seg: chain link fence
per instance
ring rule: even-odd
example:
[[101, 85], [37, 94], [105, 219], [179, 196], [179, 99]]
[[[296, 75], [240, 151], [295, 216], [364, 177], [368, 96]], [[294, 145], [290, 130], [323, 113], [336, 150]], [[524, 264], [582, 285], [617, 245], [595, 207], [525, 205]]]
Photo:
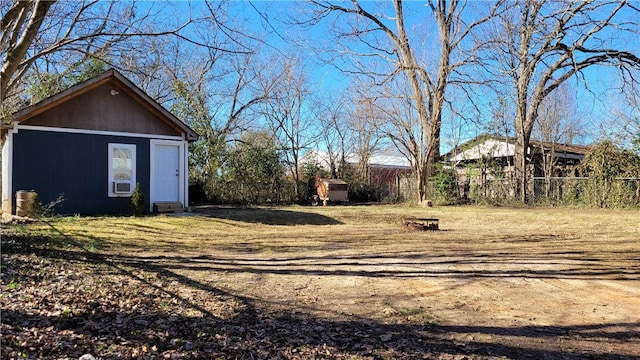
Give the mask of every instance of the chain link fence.
[[[640, 178], [624, 178], [604, 179], [581, 177], [555, 177], [549, 178], [535, 177], [528, 180], [527, 191], [529, 204], [538, 204], [611, 208], [630, 207], [640, 207]], [[466, 203], [505, 204], [514, 204], [520, 202], [516, 189], [520, 179], [512, 178], [484, 179], [478, 178], [472, 178], [468, 180], [459, 181], [453, 180], [448, 184], [431, 181], [427, 196], [428, 199], [440, 204], [462, 204]], [[415, 202], [418, 200], [416, 180], [410, 176], [399, 179], [399, 192], [401, 201]]]
[[[534, 177], [528, 181], [527, 188], [528, 202], [538, 204], [587, 206], [592, 207], [640, 207], [640, 178], [624, 178], [604, 179], [581, 177]], [[470, 189], [467, 199], [474, 202], [509, 203], [516, 200], [516, 185], [520, 181], [517, 179], [487, 179], [483, 182], [474, 184], [471, 181], [468, 185]]]

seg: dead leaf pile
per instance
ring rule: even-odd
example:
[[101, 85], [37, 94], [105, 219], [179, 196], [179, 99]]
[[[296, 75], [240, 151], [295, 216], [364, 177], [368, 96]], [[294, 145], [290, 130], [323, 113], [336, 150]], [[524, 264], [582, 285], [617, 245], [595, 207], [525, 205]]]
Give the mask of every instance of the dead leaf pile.
[[434, 339], [424, 342], [425, 337], [410, 337], [364, 322], [328, 322], [298, 314], [256, 307], [251, 300], [236, 296], [186, 280], [157, 266], [136, 264], [105, 254], [83, 252], [70, 247], [59, 249], [49, 242], [26, 242], [25, 238], [6, 237], [2, 239], [1, 309], [2, 358], [75, 359], [89, 353], [98, 358], [143, 358], [189, 359], [196, 358], [258, 359], [284, 358], [289, 359], [325, 358], [338, 359], [399, 358], [432, 358], [428, 355], [441, 345]]
[[[0, 287], [0, 305], [1, 359], [77, 359], [88, 353], [98, 359], [352, 359], [464, 359], [545, 358], [584, 359], [584, 353], [557, 352], [553, 349], [528, 347], [525, 354], [519, 345], [465, 341], [447, 334], [444, 327], [405, 320], [375, 321], [348, 315], [325, 319], [307, 314], [303, 310], [274, 305], [264, 301], [229, 292], [215, 284], [225, 283], [224, 274], [205, 273], [203, 280], [197, 280], [180, 273], [180, 266], [173, 262], [170, 267], [163, 257], [128, 256], [125, 251], [88, 251], [74, 242], [53, 238], [36, 238], [9, 233], [2, 236]], [[390, 319], [404, 318], [390, 309]], [[567, 339], [571, 334], [560, 334], [558, 338]], [[318, 294], [309, 293], [308, 298], [316, 298]]]

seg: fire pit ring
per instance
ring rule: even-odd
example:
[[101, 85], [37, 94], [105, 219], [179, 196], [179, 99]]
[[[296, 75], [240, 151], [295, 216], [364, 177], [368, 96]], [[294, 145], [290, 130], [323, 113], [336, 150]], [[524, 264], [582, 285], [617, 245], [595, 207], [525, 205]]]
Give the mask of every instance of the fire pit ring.
[[439, 219], [435, 218], [424, 218], [410, 217], [406, 217], [402, 219], [402, 227], [404, 230], [417, 231], [424, 231], [428, 230], [433, 231], [439, 230]]

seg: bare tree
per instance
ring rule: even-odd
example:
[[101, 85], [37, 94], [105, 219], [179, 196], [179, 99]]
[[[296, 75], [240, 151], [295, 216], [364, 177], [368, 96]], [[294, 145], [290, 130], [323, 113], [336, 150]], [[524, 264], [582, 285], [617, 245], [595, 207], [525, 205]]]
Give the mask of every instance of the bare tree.
[[371, 157], [379, 147], [381, 140], [380, 128], [382, 123], [382, 118], [380, 113], [377, 109], [374, 99], [364, 97], [356, 101], [356, 105], [350, 115], [350, 120], [349, 125], [353, 131], [353, 142], [354, 152], [358, 161], [356, 172], [361, 181], [366, 182], [368, 178], [368, 165]]
[[310, 149], [318, 137], [320, 130], [310, 105], [310, 92], [305, 74], [301, 72], [301, 65], [296, 59], [285, 59], [282, 64], [273, 64], [275, 68], [271, 74], [267, 73], [270, 79], [278, 79], [273, 88], [269, 101], [263, 103], [262, 114], [265, 118], [269, 129], [279, 143], [279, 148], [283, 155], [293, 182], [294, 190], [297, 199], [301, 200], [302, 194], [300, 185], [301, 181], [301, 156], [306, 150]]
[[[517, 140], [515, 166], [520, 198], [523, 203], [527, 198], [527, 151], [535, 122], [539, 120], [539, 112], [545, 98], [563, 83], [576, 75], [586, 80], [585, 69], [597, 65], [614, 65], [633, 79], [633, 71], [637, 71], [640, 59], [632, 52], [610, 47], [612, 37], [622, 37], [626, 34], [632, 34], [629, 29], [637, 31], [638, 24], [624, 19], [624, 10], [627, 6], [627, 1], [562, 1], [529, 0], [515, 3], [506, 11], [500, 14], [500, 21], [496, 21], [492, 37], [486, 41], [493, 51], [493, 55], [485, 58], [490, 66], [499, 65], [500, 72], [493, 72], [494, 76], [509, 78], [516, 94], [515, 130]], [[636, 40], [636, 35], [629, 38]]]
[[[487, 21], [499, 7], [499, 2], [494, 4], [489, 16], [483, 17], [468, 23], [463, 20], [461, 15], [468, 4], [463, 1], [429, 1], [428, 5], [437, 26], [438, 35], [430, 38], [435, 41], [437, 54], [421, 59], [413, 48], [416, 39], [412, 39], [406, 23], [405, 6], [401, 0], [394, 0], [392, 13], [388, 15], [380, 8], [364, 9], [381, 3], [367, 4], [354, 0], [349, 4], [341, 2], [321, 1], [312, 1], [317, 10], [311, 18], [307, 20], [306, 24], [315, 24], [333, 14], [347, 24], [338, 35], [339, 40], [354, 39], [359, 43], [351, 50], [346, 51], [349, 56], [378, 59], [391, 65], [389, 70], [372, 70], [369, 63], [356, 63], [352, 73], [369, 77], [377, 84], [385, 83], [402, 73], [410, 88], [409, 96], [419, 120], [421, 134], [412, 155], [415, 159], [415, 172], [419, 183], [418, 190], [420, 202], [424, 199], [427, 188], [427, 181], [433, 172], [433, 165], [440, 156], [440, 135], [442, 123], [442, 116], [448, 87], [453, 81], [454, 75], [461, 82], [472, 80], [460, 72], [462, 67], [472, 62], [473, 51], [460, 52], [466, 39], [479, 26]], [[341, 15], [352, 17], [345, 20]], [[364, 53], [357, 49], [366, 48]], [[424, 33], [419, 38], [425, 38]]]
[[[2, 57], [2, 68], [0, 74], [0, 102], [4, 103], [8, 97], [19, 95], [19, 87], [23, 78], [36, 63], [47, 60], [50, 67], [61, 61], [100, 54], [120, 54], [123, 61], [134, 57], [124, 55], [136, 49], [147, 56], [141, 58], [153, 58], [158, 52], [151, 51], [143, 45], [152, 38], [163, 37], [175, 37], [196, 47], [203, 47], [213, 51], [250, 52], [242, 47], [238, 40], [243, 35], [220, 21], [226, 2], [204, 2], [197, 17], [187, 3], [181, 9], [174, 9], [172, 13], [167, 12], [168, 3], [141, 3], [130, 1], [98, 1], [94, 0], [74, 1], [17, 0], [1, 2], [0, 9], [2, 13], [0, 25], [2, 32], [0, 39], [0, 53]], [[210, 42], [206, 35], [213, 29], [227, 38], [225, 42]]]
[[625, 123], [626, 124], [623, 128], [629, 135], [631, 144], [635, 148], [636, 152], [640, 154], [640, 89], [636, 87], [627, 93], [627, 97], [628, 111], [624, 117]]
[[[257, 121], [260, 104], [268, 100], [273, 87], [277, 79], [266, 77], [261, 71], [264, 67], [262, 63], [269, 61], [258, 54], [244, 54], [210, 53], [208, 57], [203, 54], [196, 58], [184, 58], [180, 55], [181, 66], [166, 65], [175, 98], [170, 102], [172, 111], [200, 134], [200, 140], [190, 145], [192, 177], [201, 181], [210, 195], [214, 194], [219, 190], [220, 172], [224, 165], [226, 151], [230, 142], [238, 140], [245, 133], [253, 128], [258, 128]], [[169, 57], [165, 61], [172, 61]]]
[[347, 158], [351, 148], [350, 143], [353, 132], [353, 128], [350, 127], [349, 114], [350, 108], [349, 103], [353, 100], [343, 93], [338, 93], [321, 98], [317, 98], [315, 107], [320, 128], [320, 140], [319, 146], [323, 146], [327, 153], [329, 170], [332, 178], [344, 178], [347, 170]]
[[628, 82], [621, 88], [620, 97], [610, 114], [610, 118], [605, 122], [603, 131], [605, 136], [613, 141], [620, 146], [633, 148], [636, 152], [640, 153], [640, 86]]
[[534, 125], [533, 132], [533, 137], [538, 140], [542, 141], [541, 152], [544, 177], [545, 177], [545, 196], [549, 195], [551, 179], [554, 174], [554, 169], [557, 164], [556, 150], [560, 144], [572, 144], [574, 140], [583, 135], [585, 125], [576, 115], [576, 104], [575, 93], [566, 81], [558, 87], [545, 98], [540, 106], [539, 116]]
[[3, 15], [0, 24], [0, 29], [2, 33], [0, 40], [0, 50], [3, 55], [3, 61], [2, 68], [0, 72], [0, 103], [7, 97], [7, 93], [24, 72], [29, 65], [24, 60], [26, 54], [37, 35], [53, 2], [36, 0], [37, 1], [16, 1], [12, 4], [8, 2], [3, 3], [2, 8]]
[[545, 98], [540, 106], [539, 116], [534, 125], [533, 136], [535, 139], [551, 143], [560, 144], [570, 144], [583, 135], [585, 125], [578, 116], [575, 90], [566, 82], [558, 87]]
[[[389, 138], [397, 150], [413, 164], [413, 172], [419, 172], [420, 156], [423, 138], [422, 128], [420, 119], [416, 111], [414, 102], [409, 98], [397, 94], [401, 94], [410, 89], [402, 89], [402, 87], [407, 87], [409, 83], [402, 81], [395, 81], [388, 84], [389, 85], [384, 91], [378, 94], [375, 104], [378, 117], [384, 118], [378, 122], [379, 131]], [[400, 88], [394, 88], [393, 85], [397, 85]]]

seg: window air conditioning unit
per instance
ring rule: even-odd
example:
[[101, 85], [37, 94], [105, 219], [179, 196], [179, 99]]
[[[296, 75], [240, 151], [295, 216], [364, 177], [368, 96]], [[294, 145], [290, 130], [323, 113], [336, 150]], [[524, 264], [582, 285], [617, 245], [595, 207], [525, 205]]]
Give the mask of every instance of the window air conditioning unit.
[[131, 193], [131, 182], [129, 181], [114, 181], [113, 184], [113, 192], [117, 194]]

